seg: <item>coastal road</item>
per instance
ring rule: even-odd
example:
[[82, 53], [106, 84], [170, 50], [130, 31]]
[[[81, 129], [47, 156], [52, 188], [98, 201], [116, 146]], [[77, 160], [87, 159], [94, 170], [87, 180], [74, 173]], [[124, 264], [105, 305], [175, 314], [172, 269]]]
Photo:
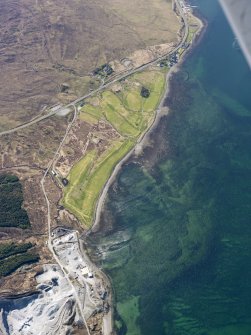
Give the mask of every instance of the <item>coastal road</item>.
[[88, 335], [90, 335], [90, 333], [84, 316], [83, 309], [83, 302], [80, 301], [78, 293], [75, 287], [69, 278], [69, 277], [60, 261], [60, 260], [57, 256], [52, 245], [51, 230], [51, 217], [50, 202], [47, 195], [45, 188], [45, 179], [54, 163], [57, 159], [57, 157], [73, 125], [76, 120], [77, 116], [77, 109], [75, 105], [74, 106], [74, 115], [73, 119], [68, 126], [64, 136], [57, 149], [52, 160], [50, 162], [41, 180], [41, 187], [46, 201], [47, 207], [47, 214], [48, 236], [48, 249], [52, 252], [53, 256], [60, 268], [63, 273], [69, 284], [72, 288], [74, 297], [79, 309], [80, 314], [83, 319], [84, 322], [88, 333]]
[[45, 187], [45, 183], [46, 177], [56, 161], [57, 161], [60, 151], [64, 144], [69, 133], [77, 118], [78, 111], [76, 105], [85, 99], [90, 97], [103, 90], [120, 80], [124, 79], [129, 76], [137, 72], [143, 71], [143, 70], [152, 65], [157, 63], [168, 56], [174, 53], [183, 45], [186, 40], [188, 36], [189, 29], [187, 19], [185, 13], [180, 4], [179, 0], [176, 0], [176, 4], [183, 22], [185, 29], [184, 35], [177, 47], [167, 54], [152, 61], [136, 69], [130, 71], [125, 74], [120, 76], [109, 82], [103, 85], [90, 93], [83, 96], [55, 111], [52, 111], [48, 114], [37, 118], [32, 120], [31, 121], [6, 131], [0, 132], [0, 135], [5, 135], [10, 134], [39, 122], [55, 115], [61, 111], [68, 108], [74, 108], [74, 116], [72, 120], [69, 124], [67, 128], [63, 138], [58, 147], [52, 159], [49, 163], [41, 180], [41, 187], [46, 201], [47, 209], [48, 242], [48, 247], [57, 263], [62, 271], [69, 284], [73, 290], [73, 294], [81, 316], [82, 317], [86, 327], [88, 335], [91, 335], [84, 316], [83, 309], [83, 303], [80, 299], [77, 291], [74, 285], [70, 279], [64, 267], [55, 252], [52, 244], [51, 231], [51, 210], [50, 203]]
[[[125, 157], [121, 159], [119, 163], [114, 168], [112, 173], [107, 181], [104, 186], [100, 194], [96, 205], [93, 223], [92, 227], [90, 231], [91, 232], [95, 232], [96, 226], [98, 225], [103, 205], [110, 186], [116, 176], [118, 172], [122, 166], [128, 159], [134, 151], [136, 146], [140, 144], [144, 138], [149, 129], [147, 129], [146, 133], [142, 134], [138, 140], [137, 141], [136, 145], [127, 153]], [[180, 46], [184, 44], [188, 36], [189, 31], [189, 27], [185, 13], [182, 8], [179, 2], [180, 1], [176, 1], [176, 5], [177, 5], [184, 23], [185, 31], [183, 38], [179, 45], [170, 53], [172, 53], [176, 52], [180, 47]], [[168, 73], [168, 74], [166, 78], [166, 82], [167, 82], [169, 77], [171, 73]], [[150, 65], [144, 64], [143, 68], [145, 68]], [[159, 60], [155, 60], [154, 63], [159, 62]], [[163, 101], [159, 104], [162, 105]], [[153, 123], [153, 125], [155, 121], [154, 119]], [[158, 115], [156, 115], [155, 120], [157, 116]], [[141, 69], [142, 70], [142, 66]]]
[[0, 136], [3, 135], [7, 135], [28, 127], [44, 120], [58, 114], [64, 110], [68, 108], [75, 107], [79, 103], [88, 98], [100, 92], [119, 81], [124, 79], [133, 74], [144, 70], [150, 66], [156, 64], [167, 57], [178, 51], [182, 46], [185, 42], [188, 36], [189, 31], [189, 27], [184, 9], [182, 7], [179, 0], [175, 0], [176, 5], [180, 14], [181, 19], [182, 18], [185, 30], [184, 35], [182, 39], [178, 45], [171, 51], [166, 54], [151, 61], [145, 64], [122, 75], [117, 77], [113, 80], [101, 85], [100, 87], [85, 95], [80, 97], [68, 104], [63, 106], [62, 107], [47, 114], [36, 118], [29, 121], [11, 129], [4, 131], [0, 132]]

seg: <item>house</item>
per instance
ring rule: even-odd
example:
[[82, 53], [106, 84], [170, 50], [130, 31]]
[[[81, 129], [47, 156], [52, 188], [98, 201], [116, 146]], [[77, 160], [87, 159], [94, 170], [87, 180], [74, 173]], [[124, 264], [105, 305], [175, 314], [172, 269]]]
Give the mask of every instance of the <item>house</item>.
[[67, 186], [69, 182], [68, 179], [64, 178], [62, 178], [62, 182], [64, 186]]

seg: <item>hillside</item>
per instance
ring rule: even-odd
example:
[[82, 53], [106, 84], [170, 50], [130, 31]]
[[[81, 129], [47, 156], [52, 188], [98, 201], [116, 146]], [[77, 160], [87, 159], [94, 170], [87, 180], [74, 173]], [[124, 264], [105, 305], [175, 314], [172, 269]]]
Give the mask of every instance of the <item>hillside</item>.
[[[179, 28], [179, 23], [175, 14], [172, 10], [171, 1], [159, 0], [136, 0], [132, 1], [112, 0], [55, 0], [51, 1], [41, 0], [34, 1], [28, 0], [0, 0], [0, 57], [1, 71], [0, 84], [1, 88], [0, 95], [0, 129], [10, 128], [35, 116], [42, 112], [44, 108], [60, 102], [66, 102], [88, 91], [92, 83], [89, 74], [96, 66], [109, 61], [125, 57], [133, 51], [164, 43], [177, 42], [177, 32]], [[62, 92], [62, 85], [65, 81], [69, 86], [67, 91]]]

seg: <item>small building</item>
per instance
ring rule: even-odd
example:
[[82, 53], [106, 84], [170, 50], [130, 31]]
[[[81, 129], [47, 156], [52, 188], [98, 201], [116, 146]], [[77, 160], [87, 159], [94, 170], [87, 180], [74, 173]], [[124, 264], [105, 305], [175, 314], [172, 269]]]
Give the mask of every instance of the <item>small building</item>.
[[75, 272], [70, 272], [69, 275], [70, 278], [74, 280], [76, 280], [78, 278], [78, 274]]
[[83, 276], [86, 278], [87, 275], [88, 277], [88, 272], [89, 272], [88, 268], [86, 266], [81, 270], [83, 271], [81, 271]]
[[88, 278], [93, 278], [93, 273], [92, 272], [88, 272]]
[[62, 178], [62, 182], [64, 186], [67, 186], [69, 183], [68, 179], [64, 178]]
[[95, 69], [92, 73], [95, 77], [96, 75], [103, 76], [107, 76], [111, 75], [114, 71], [112, 67], [108, 64], [103, 64], [103, 65]]

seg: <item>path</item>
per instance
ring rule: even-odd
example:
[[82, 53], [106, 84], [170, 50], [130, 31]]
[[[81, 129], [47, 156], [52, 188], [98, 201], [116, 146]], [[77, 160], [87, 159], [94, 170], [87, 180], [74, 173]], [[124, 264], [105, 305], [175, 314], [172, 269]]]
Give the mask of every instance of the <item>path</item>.
[[[76, 120], [78, 111], [76, 105], [77, 104], [87, 98], [92, 96], [101, 91], [120, 80], [124, 79], [129, 76], [135, 73], [143, 70], [152, 65], [157, 63], [171, 54], [174, 53], [183, 45], [187, 38], [188, 34], [188, 25], [187, 20], [179, 2], [179, 0], [175, 0], [185, 27], [185, 32], [182, 40], [175, 49], [167, 54], [152, 61], [138, 68], [128, 72], [105, 84], [90, 93], [85, 95], [66, 105], [55, 111], [51, 111], [49, 114], [39, 117], [21, 125], [14, 128], [6, 131], [0, 132], [0, 135], [7, 135], [37, 123], [50, 117], [58, 113], [64, 109], [69, 108], [74, 108], [74, 116], [72, 120], [69, 124], [66, 130], [65, 134], [56, 151], [52, 159], [49, 163], [41, 180], [41, 187], [46, 201], [47, 209], [48, 240], [48, 247], [57, 263], [62, 271], [69, 284], [72, 288], [74, 293], [74, 297], [79, 309], [80, 314], [85, 324], [87, 331], [88, 335], [91, 335], [84, 316], [83, 309], [83, 302], [80, 301], [78, 294], [74, 285], [73, 284], [56, 254], [52, 245], [51, 230], [51, 213], [50, 202], [47, 195], [45, 187], [45, 180], [50, 170], [53, 166], [57, 160], [61, 149], [64, 144], [67, 137], [72, 127]], [[102, 204], [105, 195], [109, 186], [110, 181], [114, 176], [114, 172], [107, 182], [105, 188], [102, 193], [100, 198], [99, 205]], [[117, 171], [121, 165], [130, 153], [123, 158], [120, 163], [116, 166], [115, 171]], [[103, 331], [106, 332], [110, 329], [110, 325], [109, 325], [106, 320]]]

